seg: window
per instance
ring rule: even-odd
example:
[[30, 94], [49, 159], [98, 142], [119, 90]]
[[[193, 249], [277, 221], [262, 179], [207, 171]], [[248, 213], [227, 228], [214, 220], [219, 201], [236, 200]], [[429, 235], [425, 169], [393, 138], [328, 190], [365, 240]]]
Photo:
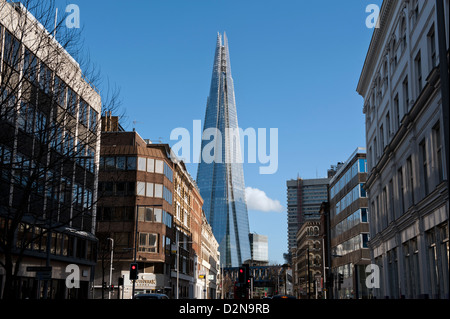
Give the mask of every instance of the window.
[[433, 128], [433, 133], [434, 147], [433, 151], [435, 155], [436, 160], [435, 160], [438, 172], [438, 181], [439, 183], [443, 181], [444, 179], [443, 163], [442, 154], [442, 145], [441, 138], [440, 123], [438, 122]]
[[[85, 126], [87, 127], [88, 125], [88, 120], [87, 122], [88, 116], [88, 106], [86, 102], [80, 99], [79, 112], [79, 122]], [[70, 101], [69, 103], [70, 106]], [[70, 100], [70, 98], [68, 99]], [[76, 101], [75, 102], [76, 104]]]
[[439, 262], [439, 258], [437, 250], [436, 241], [435, 230], [434, 228], [429, 231], [427, 231], [426, 236], [428, 249], [427, 252], [429, 276], [430, 281], [431, 285], [432, 297], [437, 298], [439, 295], [439, 282], [440, 282], [439, 278], [440, 276], [438, 266]]
[[119, 196], [124, 196], [126, 191], [126, 183], [124, 182], [117, 182], [116, 185], [116, 195]]
[[435, 30], [434, 24], [433, 24], [429, 32], [428, 37], [428, 44], [430, 60], [430, 72], [434, 67], [435, 69], [437, 61], [436, 52], [436, 44], [435, 33], [434, 28]]
[[388, 219], [390, 222], [394, 220], [395, 216], [394, 212], [395, 208], [394, 202], [395, 204], [394, 195], [394, 189], [393, 182], [392, 178], [389, 182], [389, 208]]
[[399, 211], [402, 215], [404, 212], [404, 207], [405, 209], [404, 200], [404, 189], [403, 172], [401, 167], [398, 171], [397, 178], [398, 176], [398, 187], [399, 199], [399, 203], [400, 209]]
[[138, 170], [141, 171], [146, 171], [146, 162], [147, 162], [146, 158], [138, 157]]
[[408, 78], [407, 76], [403, 82], [403, 89], [404, 107], [404, 112], [407, 113], [408, 113], [409, 109], [409, 91], [408, 82]]
[[[54, 83], [54, 94], [56, 101], [61, 107], [65, 108], [66, 106], [66, 84], [57, 76], [55, 76]], [[75, 115], [75, 110], [69, 108], [69, 112], [73, 115]]]
[[362, 248], [368, 248], [369, 236], [369, 234], [365, 233], [367, 234], [362, 234]]
[[400, 116], [399, 99], [398, 94], [397, 94], [394, 99], [394, 108], [396, 120], [396, 125], [397, 125], [396, 129], [398, 130], [400, 126]]
[[9, 32], [5, 31], [5, 37], [4, 58], [4, 62], [8, 63], [11, 66], [16, 70], [19, 70], [20, 59], [21, 55], [21, 45], [19, 41], [12, 35]]
[[153, 197], [153, 183], [145, 183], [147, 184], [146, 187], [146, 196], [149, 197]]
[[119, 157], [116, 157], [116, 165], [118, 170], [125, 170], [126, 166], [126, 157], [121, 156], [117, 156]]
[[411, 156], [409, 156], [407, 160], [407, 165], [408, 181], [408, 185], [410, 196], [410, 206], [411, 206], [415, 203], [414, 192], [415, 185], [414, 182], [414, 178], [413, 165]]
[[90, 108], [90, 113], [89, 111], [90, 121], [90, 125], [89, 127], [91, 131], [96, 131], [97, 129], [97, 122], [98, 112], [96, 111], [91, 107]]
[[424, 186], [425, 197], [429, 192], [428, 179], [428, 174], [427, 159], [427, 155], [425, 139], [424, 139], [420, 142], [419, 146], [420, 150], [419, 149], [420, 153], [419, 155], [421, 159], [421, 171], [422, 183]]
[[127, 168], [125, 169], [130, 170], [136, 170], [136, 157], [127, 157], [127, 162], [126, 166]]
[[406, 19], [404, 18], [402, 18], [400, 26], [401, 36], [401, 40], [400, 38], [402, 51], [403, 53], [406, 49]]
[[397, 252], [397, 248], [395, 248], [387, 252], [388, 263], [389, 285], [390, 297], [393, 298], [399, 298], [399, 290], [398, 267]]
[[164, 165], [163, 167], [164, 162], [161, 160], [156, 160], [155, 163], [155, 173], [163, 174], [164, 172]]
[[373, 147], [374, 155], [373, 163], [374, 165], [372, 166], [376, 166], [376, 165], [378, 158], [378, 146], [376, 137], [375, 136], [373, 143]]
[[172, 183], [173, 181], [173, 173], [172, 169], [168, 166], [168, 164], [164, 162], [164, 174]]
[[114, 170], [115, 168], [115, 157], [104, 157], [105, 169], [106, 170]]
[[51, 71], [45, 64], [41, 63], [40, 66], [40, 71], [39, 80], [40, 88], [47, 94], [49, 94], [50, 90], [52, 75]]
[[147, 207], [139, 206], [138, 209], [138, 219], [139, 221], [148, 222], [162, 223], [163, 221], [163, 210], [159, 208]]
[[422, 84], [422, 70], [421, 55], [420, 51], [419, 51], [415, 59], [415, 63], [417, 82], [417, 96], [419, 96], [421, 92], [423, 87]]
[[361, 222], [367, 223], [368, 221], [369, 223], [368, 218], [368, 213], [367, 208], [361, 208]]
[[388, 216], [387, 197], [387, 187], [384, 187], [382, 193], [381, 199], [382, 205], [382, 209], [380, 208], [382, 211], [382, 221], [383, 229], [386, 228], [389, 222], [388, 221]]
[[139, 236], [139, 251], [142, 252], [150, 252], [157, 253], [158, 251], [158, 234], [146, 233], [140, 233]]
[[390, 117], [390, 113], [388, 112], [387, 112], [385, 121], [386, 123], [387, 142], [389, 145], [390, 140], [391, 132]]
[[441, 280], [443, 287], [443, 291], [446, 291], [448, 297], [449, 285], [449, 270], [448, 272], [449, 266], [449, 232], [448, 221], [438, 228], [439, 230], [439, 238], [440, 244], [439, 242], [440, 249], [439, 258], [441, 265], [442, 272], [442, 276]]
[[418, 0], [414, 0], [412, 6], [412, 12], [411, 16], [412, 20], [412, 24], [415, 25], [417, 23], [419, 15], [419, 5]]
[[145, 191], [146, 183], [144, 182], [139, 182], [138, 180], [136, 190], [136, 195], [141, 196], [145, 196]]
[[147, 172], [152, 173], [154, 172], [154, 159], [148, 158], [147, 161]]
[[38, 110], [36, 110], [36, 118], [35, 135], [41, 142], [45, 142], [46, 140], [47, 134], [47, 115], [44, 113]]
[[404, 253], [404, 259], [405, 271], [407, 291], [407, 298], [418, 298], [420, 293], [420, 273], [418, 255], [418, 251], [417, 240], [418, 239], [414, 238], [404, 243], [403, 247]]
[[34, 107], [30, 104], [21, 101], [20, 105], [18, 117], [18, 128], [28, 133], [32, 133], [33, 131], [34, 111]]
[[154, 197], [161, 198], [163, 197], [163, 185], [161, 184], [154, 184], [155, 189], [154, 190]]
[[127, 193], [125, 193], [129, 196], [134, 196], [136, 193], [136, 184], [133, 182], [127, 182]]
[[[75, 92], [69, 87], [67, 90], [67, 100], [68, 108], [69, 112], [75, 116], [76, 112], [77, 104], [77, 96]], [[80, 109], [79, 115], [80, 119], [79, 118], [80, 122], [83, 115], [82, 113], [81, 115], [81, 107]]]
[[380, 136], [381, 152], [385, 151], [384, 150], [385, 145], [384, 136], [384, 132], [383, 123], [380, 127]]
[[164, 186], [163, 191], [163, 198], [170, 204], [172, 204], [172, 193], [169, 189]]
[[[37, 79], [37, 60], [36, 56], [27, 49], [25, 49], [24, 60], [24, 66], [23, 68], [24, 74], [30, 81], [34, 83]], [[1, 43], [1, 38], [0, 41]]]

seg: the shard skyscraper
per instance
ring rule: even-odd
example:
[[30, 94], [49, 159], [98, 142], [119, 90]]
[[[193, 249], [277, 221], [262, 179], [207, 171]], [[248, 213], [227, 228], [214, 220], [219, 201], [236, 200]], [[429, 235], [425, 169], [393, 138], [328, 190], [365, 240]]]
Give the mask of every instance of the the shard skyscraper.
[[[249, 224], [245, 192], [245, 187], [242, 162], [236, 159], [240, 158], [240, 142], [239, 135], [230, 134], [230, 129], [237, 129], [238, 125], [233, 82], [231, 71], [227, 37], [223, 34], [223, 44], [221, 35], [218, 34], [217, 39], [211, 85], [207, 103], [203, 133], [218, 132], [215, 138], [211, 137], [209, 141], [203, 137], [201, 149], [202, 153], [197, 172], [197, 183], [204, 202], [203, 208], [217, 240], [220, 246], [221, 261], [222, 267], [238, 267], [245, 261], [251, 258], [249, 238]], [[214, 161], [206, 158], [210, 155], [215, 155]], [[214, 151], [210, 152], [211, 146], [214, 146]]]

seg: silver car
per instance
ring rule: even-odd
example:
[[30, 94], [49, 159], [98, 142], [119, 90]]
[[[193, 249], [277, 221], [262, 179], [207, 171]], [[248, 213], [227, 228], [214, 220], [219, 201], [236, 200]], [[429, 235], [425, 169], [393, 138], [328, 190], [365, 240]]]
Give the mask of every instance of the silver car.
[[143, 294], [139, 294], [135, 295], [134, 299], [169, 299], [167, 295], [159, 293], [145, 293]]

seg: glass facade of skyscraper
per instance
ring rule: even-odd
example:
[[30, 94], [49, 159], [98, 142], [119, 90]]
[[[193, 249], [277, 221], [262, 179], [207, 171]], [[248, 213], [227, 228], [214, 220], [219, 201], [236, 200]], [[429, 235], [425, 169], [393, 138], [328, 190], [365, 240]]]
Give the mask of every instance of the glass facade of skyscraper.
[[[202, 156], [198, 167], [197, 182], [204, 204], [203, 208], [219, 245], [222, 265], [226, 267], [235, 267], [251, 257], [250, 251], [248, 214], [245, 196], [245, 188], [242, 163], [235, 160], [240, 152], [239, 136], [235, 142], [235, 147], [230, 147], [232, 142], [228, 133], [227, 129], [237, 129], [238, 125], [233, 82], [231, 71], [227, 38], [224, 34], [222, 46], [222, 37], [218, 33], [210, 91], [208, 98], [204, 126], [204, 135], [209, 132], [221, 133], [214, 137], [208, 136], [211, 140], [202, 140]], [[212, 162], [205, 158], [205, 154], [213, 157]], [[209, 152], [212, 143], [214, 147], [214, 153]]]

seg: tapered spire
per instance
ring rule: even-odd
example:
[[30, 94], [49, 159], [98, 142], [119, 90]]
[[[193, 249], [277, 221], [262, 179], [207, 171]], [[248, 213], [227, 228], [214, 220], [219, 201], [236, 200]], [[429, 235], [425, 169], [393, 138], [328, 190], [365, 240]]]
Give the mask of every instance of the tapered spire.
[[[214, 129], [221, 134], [215, 138], [214, 161], [205, 161], [203, 151], [211, 148], [211, 140], [202, 140], [202, 157], [198, 167], [197, 176], [197, 184], [204, 202], [203, 208], [219, 245], [221, 256], [221, 263], [226, 267], [236, 267], [251, 258], [249, 238], [249, 225], [247, 208], [245, 196], [245, 187], [242, 163], [233, 161], [234, 155], [227, 129], [237, 129], [238, 125], [233, 82], [230, 64], [228, 42], [226, 34], [222, 36], [218, 32], [210, 92], [207, 103], [204, 126], [204, 130]], [[240, 145], [235, 146], [240, 150]]]

